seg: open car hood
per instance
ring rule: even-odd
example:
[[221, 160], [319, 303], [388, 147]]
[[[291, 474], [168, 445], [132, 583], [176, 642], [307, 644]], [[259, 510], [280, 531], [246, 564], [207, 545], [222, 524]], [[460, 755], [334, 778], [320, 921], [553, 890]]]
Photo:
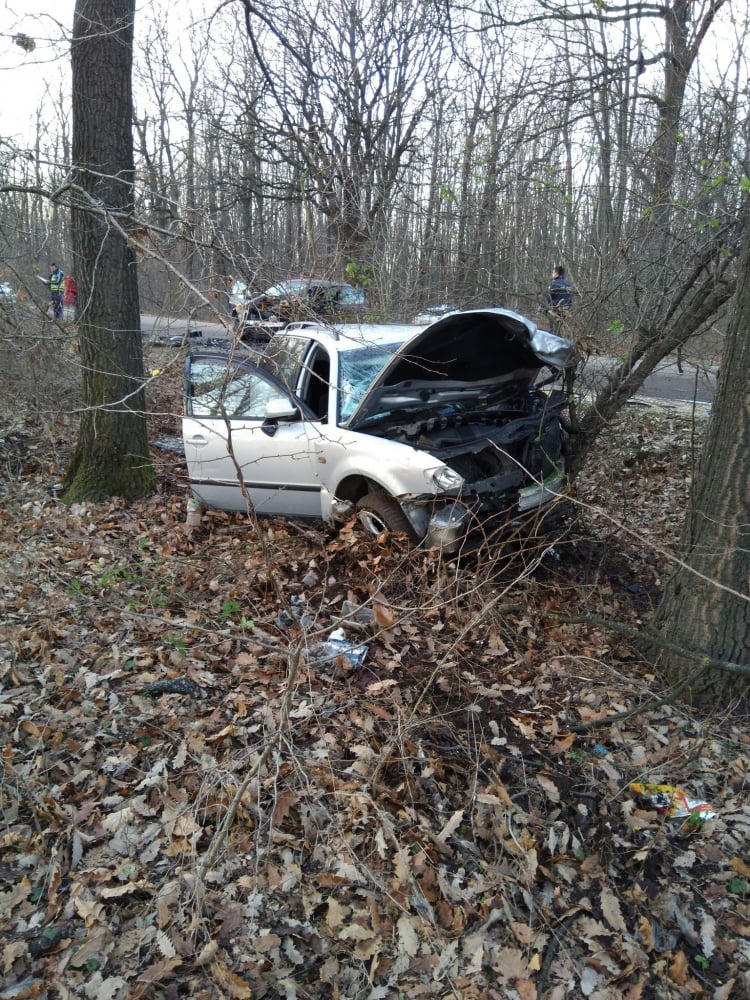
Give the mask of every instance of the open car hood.
[[532, 321], [510, 310], [494, 308], [453, 313], [435, 321], [404, 344], [383, 369], [363, 397], [350, 422], [350, 426], [358, 425], [373, 415], [396, 409], [431, 408], [446, 405], [468, 395], [474, 395], [478, 401], [493, 387], [506, 383], [528, 387], [542, 366], [563, 367], [571, 348], [570, 341], [538, 328]]

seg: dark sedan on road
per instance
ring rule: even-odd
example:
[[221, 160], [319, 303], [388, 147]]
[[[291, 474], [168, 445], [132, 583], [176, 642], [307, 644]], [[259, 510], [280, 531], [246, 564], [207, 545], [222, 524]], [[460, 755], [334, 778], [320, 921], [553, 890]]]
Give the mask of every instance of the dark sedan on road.
[[340, 321], [354, 321], [362, 318], [368, 307], [367, 299], [363, 290], [346, 283], [316, 279], [293, 279], [283, 281], [254, 296], [249, 294], [247, 287], [243, 282], [235, 282], [230, 299], [235, 326], [242, 327], [250, 339], [269, 339], [272, 333], [292, 322], [308, 319], [328, 318]]

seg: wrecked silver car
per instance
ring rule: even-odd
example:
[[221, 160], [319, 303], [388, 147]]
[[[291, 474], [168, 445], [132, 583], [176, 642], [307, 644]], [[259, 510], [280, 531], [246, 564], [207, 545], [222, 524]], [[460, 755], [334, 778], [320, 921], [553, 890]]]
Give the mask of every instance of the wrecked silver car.
[[475, 530], [486, 530], [488, 523], [542, 507], [563, 488], [567, 437], [564, 394], [533, 385], [543, 367], [562, 367], [571, 346], [567, 340], [537, 328], [533, 322], [507, 309], [488, 309], [451, 313], [416, 333], [414, 326], [294, 324], [274, 336], [265, 353], [251, 360], [247, 355], [194, 352], [186, 359], [183, 437], [192, 493], [202, 503], [227, 510], [247, 510], [249, 501], [258, 514], [322, 520], [334, 524], [357, 514], [364, 528], [375, 537], [386, 531], [403, 532], [413, 541], [455, 552]]

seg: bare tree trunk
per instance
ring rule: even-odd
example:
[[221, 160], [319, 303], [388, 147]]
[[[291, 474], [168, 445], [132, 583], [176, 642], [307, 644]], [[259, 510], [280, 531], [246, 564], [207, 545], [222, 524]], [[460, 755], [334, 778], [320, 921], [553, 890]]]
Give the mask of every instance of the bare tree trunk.
[[144, 375], [136, 265], [123, 228], [133, 211], [133, 166], [131, 73], [135, 0], [76, 0], [72, 54], [74, 138], [74, 206], [72, 216], [80, 314], [79, 329], [83, 375], [83, 411], [76, 450], [67, 477], [66, 502], [115, 496], [134, 498], [146, 494], [153, 484], [153, 471], [149, 456], [145, 412]]
[[[663, 668], [670, 681], [677, 682], [702, 662], [716, 660], [747, 667], [748, 675], [708, 667], [691, 685], [686, 696], [695, 702], [721, 706], [738, 697], [748, 698], [750, 685], [750, 382], [750, 238], [747, 234], [723, 358], [718, 389], [684, 528], [680, 554], [684, 561], [668, 582], [664, 599], [653, 624], [670, 643], [670, 651], [661, 654]], [[691, 656], [671, 651], [679, 645]]]

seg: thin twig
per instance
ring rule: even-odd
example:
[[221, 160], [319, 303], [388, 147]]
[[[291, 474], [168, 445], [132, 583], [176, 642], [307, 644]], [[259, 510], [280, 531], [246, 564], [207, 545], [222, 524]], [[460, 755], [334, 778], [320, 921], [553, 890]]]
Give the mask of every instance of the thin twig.
[[597, 728], [601, 728], [654, 710], [667, 704], [674, 702], [682, 692], [698, 679], [707, 670], [707, 665], [703, 662], [698, 668], [670, 690], [668, 694], [658, 698], [654, 698], [633, 708], [614, 715], [608, 715], [600, 719], [591, 720], [587, 722], [569, 726], [570, 731], [576, 733], [584, 733]]

